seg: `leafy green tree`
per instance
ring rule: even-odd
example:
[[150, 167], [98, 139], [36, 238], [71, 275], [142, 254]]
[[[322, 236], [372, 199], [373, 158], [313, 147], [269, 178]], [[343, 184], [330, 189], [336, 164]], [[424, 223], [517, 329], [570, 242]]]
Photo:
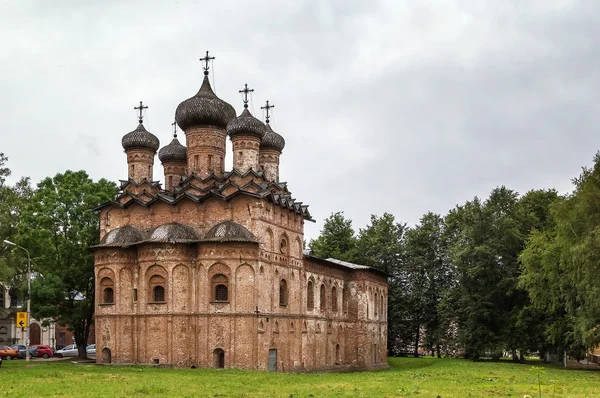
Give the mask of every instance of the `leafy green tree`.
[[36, 318], [52, 318], [62, 325], [68, 325], [74, 334], [81, 358], [86, 356], [85, 347], [93, 320], [94, 306], [94, 258], [88, 247], [98, 243], [99, 236], [99, 220], [97, 215], [92, 209], [98, 205], [113, 198], [117, 191], [116, 185], [104, 179], [94, 182], [85, 171], [68, 171], [51, 178], [47, 178], [39, 183], [24, 212], [19, 229], [19, 237], [22, 245], [31, 249], [36, 276], [32, 283], [32, 312]]
[[352, 220], [345, 218], [343, 212], [331, 213], [331, 216], [325, 219], [324, 225], [318, 238], [310, 241], [309, 246], [315, 256], [323, 258], [334, 258], [345, 261], [356, 262], [357, 256], [357, 240], [355, 236], [355, 232], [352, 226]]
[[456, 265], [458, 283], [451, 295], [454, 301], [452, 307], [455, 313], [458, 329], [458, 335], [468, 355], [476, 359], [490, 351], [494, 357], [505, 348], [505, 328], [509, 324], [519, 272], [518, 257], [523, 238], [516, 214], [518, 194], [504, 187], [500, 187], [493, 190], [487, 200], [483, 202], [476, 198], [451, 211], [446, 219], [448, 225], [451, 261]]
[[414, 332], [414, 354], [418, 355], [418, 350], [421, 339], [421, 331], [425, 331], [424, 342], [429, 351], [437, 353], [438, 357], [441, 357], [441, 346], [444, 342], [446, 333], [438, 307], [450, 288], [454, 285], [454, 271], [448, 255], [448, 249], [445, 234], [445, 222], [440, 215], [429, 212], [422, 217], [419, 224], [406, 233], [404, 242], [406, 267], [409, 284], [407, 302]]
[[553, 323], [547, 328], [548, 337], [558, 346], [562, 346], [566, 350], [595, 347], [600, 344], [600, 277], [598, 269], [600, 262], [600, 184], [600, 153], [596, 153], [593, 168], [584, 168], [580, 176], [574, 180], [575, 189], [570, 195], [554, 202], [550, 207], [550, 213], [553, 223], [551, 227], [537, 230], [533, 233], [520, 257], [522, 264], [521, 283], [528, 291], [534, 305], [552, 316]]
[[6, 180], [11, 174], [11, 170], [5, 166], [8, 159], [3, 153], [0, 153], [0, 282], [14, 290], [18, 290], [25, 281], [27, 269], [27, 258], [24, 252], [20, 250], [15, 250], [2, 244], [1, 241], [6, 240], [15, 242], [17, 238], [18, 227], [23, 209], [32, 193], [32, 190], [28, 178], [22, 178], [13, 186], [6, 184]]
[[387, 213], [380, 217], [371, 215], [371, 223], [364, 229], [360, 229], [356, 245], [357, 249], [356, 261], [361, 264], [367, 265], [381, 270], [389, 274], [388, 283], [388, 352], [393, 353], [399, 351], [398, 342], [405, 341], [406, 327], [405, 301], [404, 296], [405, 274], [402, 269], [403, 261], [403, 253], [402, 240], [406, 228], [405, 224], [396, 223], [394, 215]]

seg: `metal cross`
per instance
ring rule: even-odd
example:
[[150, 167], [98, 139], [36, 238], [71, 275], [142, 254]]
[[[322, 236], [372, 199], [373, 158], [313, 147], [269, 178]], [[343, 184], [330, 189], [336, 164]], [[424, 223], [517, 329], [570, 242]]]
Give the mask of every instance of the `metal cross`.
[[143, 106], [143, 102], [141, 100], [139, 106], [133, 108], [136, 110], [139, 110], [139, 123], [141, 124], [143, 121], [143, 111], [144, 109], [148, 109], [148, 106]]
[[265, 109], [266, 111], [266, 122], [268, 125], [269, 121], [269, 109], [270, 109], [274, 108], [274, 105], [269, 105], [269, 101], [267, 99], [266, 104], [263, 108], [262, 106], [261, 109]]
[[209, 51], [206, 51], [206, 53], [205, 57], [199, 59], [205, 63], [204, 67], [203, 65], [204, 70], [204, 74], [207, 75], [208, 75], [209, 66], [209, 62], [210, 60], [214, 60], [215, 58], [214, 56], [212, 57], [209, 56]]
[[172, 125], [174, 129], [173, 136], [175, 138], [177, 138], [177, 124], [175, 120], [171, 125]]
[[244, 101], [243, 99], [244, 104], [244, 108], [248, 108], [248, 94], [254, 91], [254, 89], [249, 89], [247, 84], [245, 84], [245, 88], [243, 90], [239, 90], [239, 93], [242, 93], [244, 97]]

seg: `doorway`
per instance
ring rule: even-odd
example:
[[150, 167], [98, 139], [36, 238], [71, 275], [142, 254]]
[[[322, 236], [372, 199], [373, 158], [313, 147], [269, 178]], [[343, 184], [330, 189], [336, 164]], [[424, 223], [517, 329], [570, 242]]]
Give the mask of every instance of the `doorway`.
[[39, 325], [35, 323], [31, 323], [30, 326], [29, 332], [30, 346], [33, 345], [37, 345], [41, 344], [41, 329]]
[[268, 371], [272, 371], [273, 372], [277, 371], [277, 349], [270, 349], [269, 352]]
[[225, 364], [225, 355], [223, 350], [219, 348], [218, 348], [213, 351], [213, 355], [214, 367], [218, 369], [223, 369]]

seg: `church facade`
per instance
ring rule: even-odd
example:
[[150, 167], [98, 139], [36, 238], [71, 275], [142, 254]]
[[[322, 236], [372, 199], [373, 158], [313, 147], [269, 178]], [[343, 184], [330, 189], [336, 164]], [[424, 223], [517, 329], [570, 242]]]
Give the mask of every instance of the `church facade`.
[[[97, 207], [100, 218], [100, 243], [94, 247], [96, 291], [95, 324], [98, 363], [153, 364], [177, 367], [204, 367], [291, 371], [365, 369], [386, 367], [387, 319], [387, 276], [376, 269], [333, 259], [322, 259], [303, 249], [304, 222], [312, 220], [307, 206], [293, 198], [286, 182], [279, 182], [279, 164], [286, 141], [270, 127], [268, 101], [266, 124], [251, 115], [247, 106], [248, 87], [241, 91], [245, 96], [243, 112], [238, 117], [233, 107], [215, 95], [208, 81], [208, 53], [203, 82], [197, 94], [181, 102], [175, 112], [176, 123], [185, 134], [186, 147], [179, 142], [176, 134], [169, 144], [160, 148], [159, 139], [144, 128], [140, 102], [139, 126], [121, 139], [127, 157], [128, 179], [122, 181], [119, 195], [112, 201]], [[164, 169], [164, 187], [152, 176], [156, 153]], [[229, 136], [232, 142], [233, 170], [225, 171], [226, 140]]]

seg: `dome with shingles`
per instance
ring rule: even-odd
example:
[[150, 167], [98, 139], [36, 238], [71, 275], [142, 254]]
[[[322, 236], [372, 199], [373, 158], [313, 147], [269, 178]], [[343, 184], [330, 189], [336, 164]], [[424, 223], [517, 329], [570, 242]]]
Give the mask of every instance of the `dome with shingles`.
[[233, 221], [224, 221], [212, 227], [206, 235], [203, 241], [230, 242], [258, 242], [251, 232], [243, 226]]
[[217, 97], [210, 86], [209, 80], [206, 74], [201, 87], [196, 95], [180, 103], [176, 110], [175, 119], [180, 128], [184, 130], [192, 126], [199, 125], [214, 125], [222, 128], [226, 128], [228, 123], [237, 116], [234, 109], [231, 105]]
[[171, 143], [164, 147], [159, 150], [158, 157], [162, 163], [170, 161], [177, 162], [187, 162], [187, 148], [180, 143], [176, 137], [171, 142]]
[[261, 139], [264, 137], [266, 130], [265, 124], [256, 118], [245, 108], [241, 115], [230, 122], [227, 127], [227, 132], [230, 137], [241, 136], [253, 136], [257, 137]]
[[268, 122], [266, 125], [266, 131], [264, 136], [261, 141], [260, 146], [261, 149], [275, 149], [281, 152], [285, 146], [285, 141], [283, 137], [277, 133], [272, 130]]
[[145, 129], [142, 123], [140, 123], [137, 128], [133, 131], [123, 136], [122, 141], [122, 147], [126, 150], [137, 148], [149, 149], [155, 152], [157, 151], [160, 145], [160, 141], [156, 136], [149, 132]]
[[191, 243], [199, 241], [199, 237], [193, 228], [179, 223], [167, 223], [169, 224], [164, 224], [157, 227], [152, 231], [150, 237], [145, 241], [148, 242], [177, 243]]
[[106, 233], [102, 239], [97, 247], [126, 247], [131, 245], [144, 239], [144, 235], [142, 231], [130, 225], [125, 225], [127, 226], [120, 227]]

